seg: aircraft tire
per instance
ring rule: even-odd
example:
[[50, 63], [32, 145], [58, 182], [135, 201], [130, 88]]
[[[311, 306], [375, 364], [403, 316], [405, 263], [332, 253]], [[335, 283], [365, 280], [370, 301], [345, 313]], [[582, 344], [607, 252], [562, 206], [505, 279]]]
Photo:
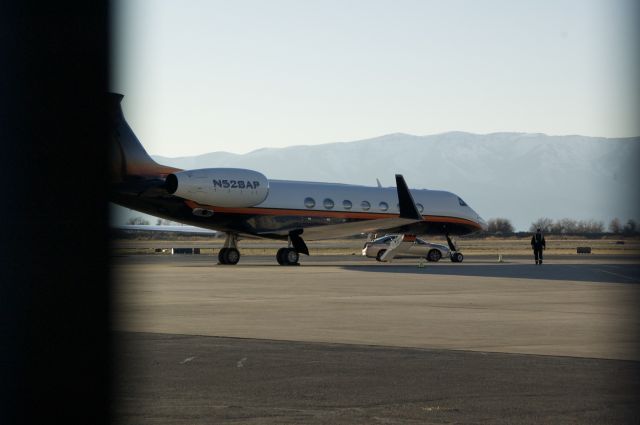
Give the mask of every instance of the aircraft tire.
[[279, 265], [285, 265], [285, 251], [288, 249], [286, 248], [281, 248], [277, 251], [276, 258]]
[[285, 255], [283, 257], [285, 260], [285, 264], [288, 265], [298, 265], [299, 255], [299, 254], [296, 250], [292, 248], [288, 248]]
[[285, 266], [294, 265], [298, 265], [299, 253], [293, 248], [282, 248], [278, 250], [276, 257], [278, 264]]
[[225, 256], [227, 249], [228, 248], [221, 248], [218, 254], [218, 260], [219, 264], [227, 264], [226, 261]]
[[458, 263], [463, 262], [464, 257], [462, 253], [458, 252], [451, 254], [451, 261], [454, 262]]
[[225, 260], [223, 264], [230, 265], [234, 265], [238, 263], [240, 258], [240, 254], [238, 250], [235, 248], [227, 248], [223, 256]]
[[377, 253], [376, 258], [376, 260], [380, 262], [384, 261], [381, 258], [384, 254], [386, 251], [386, 249], [382, 249]]
[[431, 249], [427, 254], [427, 255], [426, 259], [430, 262], [437, 262], [441, 259], [442, 255], [440, 251], [436, 249]]

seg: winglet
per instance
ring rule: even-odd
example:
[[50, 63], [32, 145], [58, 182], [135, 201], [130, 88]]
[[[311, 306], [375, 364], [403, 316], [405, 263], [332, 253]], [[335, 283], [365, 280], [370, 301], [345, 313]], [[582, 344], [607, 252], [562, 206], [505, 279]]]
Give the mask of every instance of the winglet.
[[422, 216], [418, 210], [416, 206], [412, 196], [404, 179], [402, 175], [395, 174], [398, 197], [400, 214], [400, 218], [404, 218], [418, 220], [422, 220]]

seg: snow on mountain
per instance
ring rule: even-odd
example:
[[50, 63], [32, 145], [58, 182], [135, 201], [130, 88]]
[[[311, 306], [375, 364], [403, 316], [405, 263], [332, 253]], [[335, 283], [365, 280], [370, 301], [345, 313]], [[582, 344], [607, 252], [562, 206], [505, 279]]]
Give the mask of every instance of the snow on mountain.
[[394, 186], [394, 174], [403, 173], [410, 187], [449, 190], [464, 198], [483, 218], [508, 217], [518, 230], [527, 230], [532, 221], [543, 216], [558, 219], [565, 217], [602, 220], [607, 224], [614, 216], [625, 220], [639, 217], [640, 193], [638, 189], [640, 157], [640, 137], [619, 139], [599, 138], [574, 135], [553, 136], [537, 133], [508, 133], [474, 134], [462, 132], [449, 132], [435, 135], [420, 136], [398, 133], [365, 140], [308, 146], [301, 145], [284, 148], [264, 148], [242, 155], [220, 152], [180, 158], [153, 157], [160, 163], [185, 169], [217, 167], [234, 167], [258, 170], [271, 179], [319, 181], [374, 185], [376, 177], [385, 185]]

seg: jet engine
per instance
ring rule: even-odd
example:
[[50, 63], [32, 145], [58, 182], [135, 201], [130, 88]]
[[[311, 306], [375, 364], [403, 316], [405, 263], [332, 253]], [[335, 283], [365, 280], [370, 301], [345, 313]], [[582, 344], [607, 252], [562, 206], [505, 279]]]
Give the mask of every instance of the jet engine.
[[257, 205], [265, 200], [269, 191], [269, 180], [262, 174], [253, 170], [230, 168], [212, 168], [208, 169], [187, 170], [167, 175], [165, 186], [168, 193], [203, 204], [224, 207], [249, 207]]

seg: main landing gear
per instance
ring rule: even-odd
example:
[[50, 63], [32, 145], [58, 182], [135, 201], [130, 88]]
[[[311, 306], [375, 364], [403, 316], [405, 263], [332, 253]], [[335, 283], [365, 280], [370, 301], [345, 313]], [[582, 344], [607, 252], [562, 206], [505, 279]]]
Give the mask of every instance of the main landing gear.
[[276, 258], [279, 265], [299, 265], [299, 255], [295, 248], [288, 247], [286, 248], [281, 248], [277, 251]]
[[224, 265], [234, 265], [238, 263], [240, 258], [240, 253], [237, 247], [238, 238], [236, 234], [231, 233], [227, 233], [227, 234], [223, 248], [221, 248], [218, 254], [218, 258], [219, 264]]
[[302, 230], [289, 232], [288, 243], [288, 248], [280, 248], [277, 252], [276, 258], [278, 263], [279, 264], [284, 266], [299, 265], [299, 254], [309, 255], [308, 247], [300, 235], [302, 234]]
[[[305, 243], [300, 236], [301, 231], [290, 232], [288, 240], [288, 247], [278, 249], [276, 257], [278, 264], [285, 266], [299, 265], [299, 254], [309, 255], [308, 249]], [[238, 235], [234, 233], [227, 233], [223, 248], [221, 248], [218, 254], [218, 264], [223, 265], [234, 265], [238, 263], [241, 256], [238, 247]]]

